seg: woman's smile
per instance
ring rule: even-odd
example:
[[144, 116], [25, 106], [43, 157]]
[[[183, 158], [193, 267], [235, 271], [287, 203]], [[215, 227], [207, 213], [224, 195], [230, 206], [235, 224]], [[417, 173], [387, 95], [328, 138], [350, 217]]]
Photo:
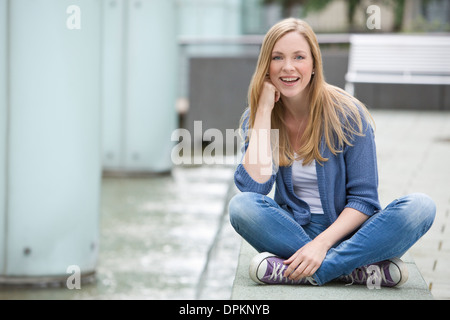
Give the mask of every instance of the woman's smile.
[[281, 77], [279, 78], [284, 85], [289, 86], [293, 86], [299, 82], [300, 78], [301, 77]]

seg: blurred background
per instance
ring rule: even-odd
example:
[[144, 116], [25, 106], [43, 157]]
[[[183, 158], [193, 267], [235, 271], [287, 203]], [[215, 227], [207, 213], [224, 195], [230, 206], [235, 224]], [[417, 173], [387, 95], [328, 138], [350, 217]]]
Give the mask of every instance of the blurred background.
[[[0, 0], [0, 266], [1, 298], [151, 298], [155, 299], [228, 298], [237, 262], [240, 240], [228, 227], [226, 205], [235, 190], [232, 181], [234, 160], [223, 165], [187, 164], [175, 166], [171, 158], [174, 129], [186, 128], [194, 141], [207, 145], [202, 133], [211, 128], [220, 130], [225, 138], [225, 129], [237, 129], [241, 115], [246, 106], [247, 88], [255, 66], [263, 36], [272, 25], [284, 17], [299, 17], [309, 22], [317, 34], [321, 45], [326, 81], [343, 88], [348, 67], [351, 33], [448, 35], [450, 31], [450, 1], [438, 0], [163, 0]], [[354, 94], [372, 110], [432, 111], [445, 113], [450, 110], [450, 85], [392, 84], [357, 83]], [[369, 5], [380, 7], [380, 29], [368, 29], [367, 24]], [[67, 280], [79, 281], [68, 266], [78, 266], [81, 273], [82, 289], [68, 290]], [[194, 132], [194, 121], [202, 121], [202, 132]]]

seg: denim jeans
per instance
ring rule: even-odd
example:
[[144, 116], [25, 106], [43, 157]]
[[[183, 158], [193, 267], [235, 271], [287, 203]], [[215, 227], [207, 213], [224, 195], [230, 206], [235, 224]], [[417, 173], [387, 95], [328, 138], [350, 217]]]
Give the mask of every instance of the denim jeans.
[[[320, 286], [340, 276], [349, 274], [358, 267], [396, 257], [400, 257], [421, 237], [428, 231], [434, 220], [436, 209], [434, 202], [427, 196], [418, 192], [395, 200], [384, 209], [375, 214], [365, 221], [358, 230], [332, 247], [327, 253], [320, 267], [313, 276]], [[288, 258], [328, 227], [331, 223], [325, 214], [312, 214], [311, 221], [308, 225], [301, 225], [296, 222], [289, 211], [279, 206], [274, 200], [267, 196], [250, 192], [243, 192], [234, 196], [229, 203], [230, 222], [237, 232], [251, 245], [259, 252], [270, 252], [284, 259]]]

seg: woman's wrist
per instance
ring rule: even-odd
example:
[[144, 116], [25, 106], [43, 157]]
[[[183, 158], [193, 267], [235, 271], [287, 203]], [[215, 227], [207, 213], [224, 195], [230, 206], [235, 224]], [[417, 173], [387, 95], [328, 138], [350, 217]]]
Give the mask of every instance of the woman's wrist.
[[274, 107], [268, 104], [260, 103], [256, 112], [257, 116], [259, 115], [264, 116], [270, 116], [272, 112], [273, 108]]
[[319, 244], [328, 251], [330, 249], [331, 249], [334, 244], [334, 242], [326, 237], [327, 236], [322, 233], [322, 234], [319, 234], [313, 241], [317, 242]]

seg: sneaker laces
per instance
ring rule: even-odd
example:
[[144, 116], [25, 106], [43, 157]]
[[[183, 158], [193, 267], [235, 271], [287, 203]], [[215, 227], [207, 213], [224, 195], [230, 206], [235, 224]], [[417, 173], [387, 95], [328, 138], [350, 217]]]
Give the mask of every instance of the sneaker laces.
[[282, 264], [277, 262], [274, 262], [273, 265], [273, 269], [271, 274], [269, 278], [269, 280], [273, 280], [277, 282], [281, 282], [283, 281], [288, 282], [288, 278], [284, 277], [283, 274], [284, 269]]
[[308, 277], [302, 278], [299, 280], [292, 280], [288, 278], [283, 275], [285, 269], [285, 265], [281, 263], [277, 262], [273, 262], [273, 269], [271, 274], [269, 278], [269, 280], [273, 280], [280, 283], [286, 282], [285, 283], [299, 284], [302, 283], [306, 283], [308, 282], [313, 285], [317, 285], [317, 283], [312, 277]]

